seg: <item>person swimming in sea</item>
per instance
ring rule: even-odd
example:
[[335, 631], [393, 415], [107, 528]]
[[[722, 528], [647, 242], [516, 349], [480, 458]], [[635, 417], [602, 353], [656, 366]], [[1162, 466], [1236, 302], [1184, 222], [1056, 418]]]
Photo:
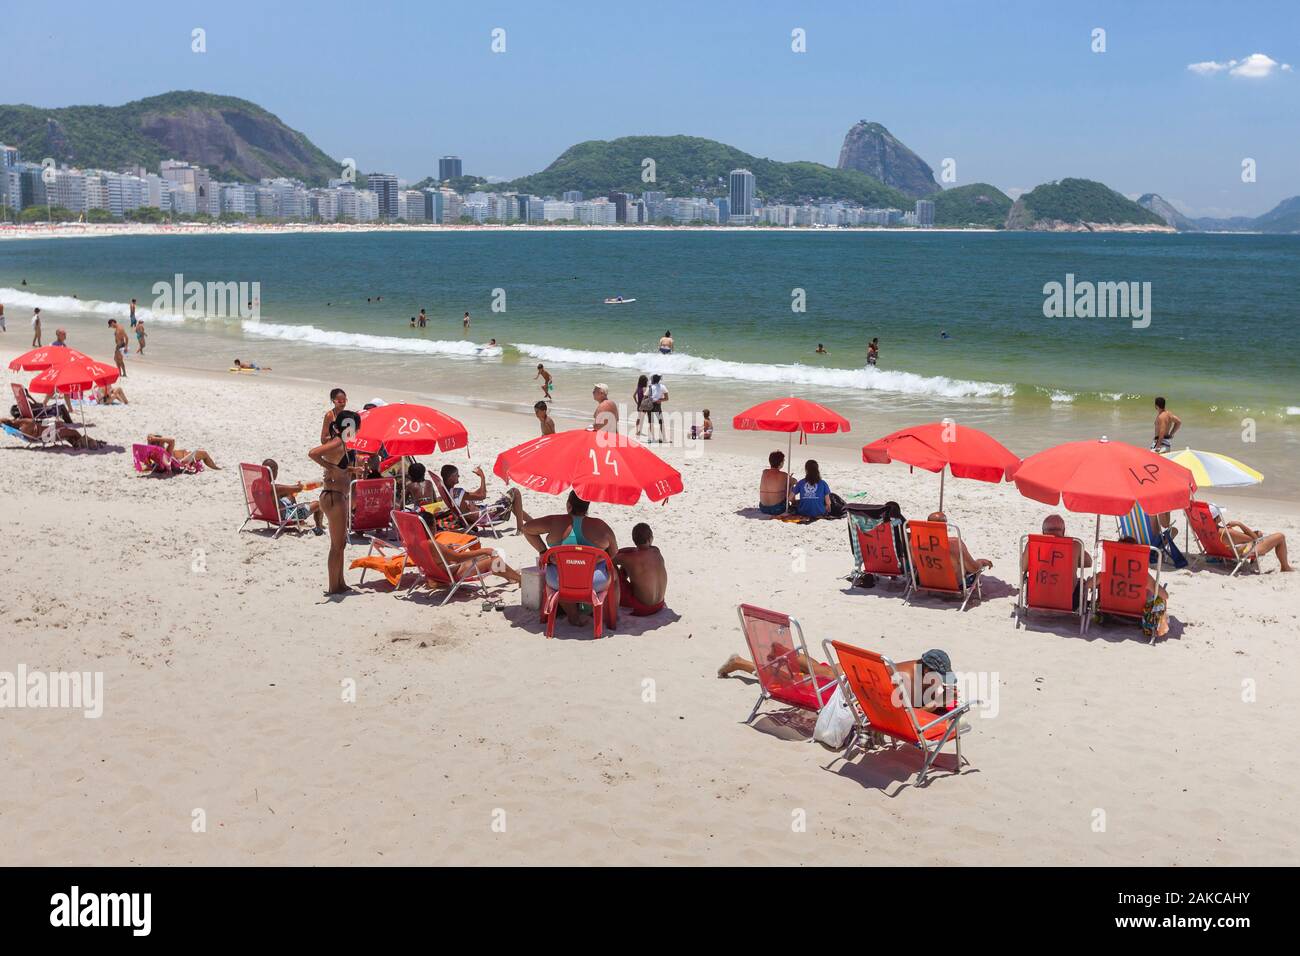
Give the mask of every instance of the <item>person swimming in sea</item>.
[[939, 336], [941, 340], [946, 340], [952, 338], [946, 330], [941, 330]]
[[829, 354], [822, 343], [818, 343], [818, 345], [815, 351], [815, 354]]
[[663, 337], [659, 340], [659, 352], [662, 354], [672, 354], [674, 346], [674, 341], [671, 335], [671, 332], [666, 330]]
[[872, 367], [877, 366], [879, 354], [879, 345], [878, 338], [873, 337], [868, 346], [867, 360], [867, 365]]

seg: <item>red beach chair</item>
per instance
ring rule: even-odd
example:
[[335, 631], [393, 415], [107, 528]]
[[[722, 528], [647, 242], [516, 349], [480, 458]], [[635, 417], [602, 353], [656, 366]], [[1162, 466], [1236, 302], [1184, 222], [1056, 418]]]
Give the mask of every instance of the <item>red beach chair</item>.
[[[560, 604], [566, 602], [587, 603], [593, 606], [593, 637], [600, 638], [603, 634], [606, 616], [611, 627], [617, 624], [617, 601], [606, 600], [613, 585], [614, 571], [608, 554], [601, 549], [582, 545], [560, 545], [549, 549], [539, 557], [538, 564], [543, 580], [543, 597], [540, 614], [542, 620], [546, 622], [547, 638], [553, 637], [554, 627]], [[595, 574], [603, 562], [610, 581], [609, 585], [597, 592], [595, 584]], [[556, 585], [554, 589], [547, 578], [547, 569], [552, 563], [556, 568]]]
[[916, 783], [923, 785], [935, 760], [949, 741], [954, 741], [957, 760], [956, 773], [967, 761], [961, 755], [960, 738], [970, 730], [970, 725], [961, 721], [974, 702], [968, 701], [939, 716], [913, 707], [911, 689], [895, 664], [887, 657], [836, 641], [827, 641], [823, 643], [828, 659], [836, 669], [845, 698], [850, 701], [855, 715], [854, 733], [843, 755], [848, 760], [856, 750], [867, 750], [871, 734], [880, 734], [915, 748], [925, 756]]
[[1022, 577], [1017, 600], [1016, 627], [1020, 627], [1030, 610], [1073, 615], [1079, 617], [1079, 634], [1087, 629], [1088, 593], [1083, 562], [1083, 542], [1077, 538], [1032, 534], [1021, 538], [1021, 552], [1026, 555], [1027, 567]]
[[353, 480], [349, 487], [348, 534], [371, 534], [387, 530], [392, 524], [391, 517], [396, 499], [396, 480], [391, 478]]
[[895, 580], [902, 579], [905, 583], [904, 597], [911, 588], [910, 579], [902, 564], [896, 547], [893, 525], [887, 520], [877, 524], [871, 531], [863, 531], [852, 517], [848, 523], [851, 545], [856, 541], [858, 553], [861, 557], [853, 576], [855, 579], [861, 572]]
[[[423, 578], [408, 590], [408, 596], [421, 586], [434, 590], [440, 587], [449, 588], [448, 592], [441, 603], [445, 605], [462, 587], [477, 589], [481, 595], [486, 594], [486, 583], [482, 574], [474, 567], [467, 567], [459, 572], [453, 572], [438, 549], [432, 547], [428, 529], [423, 520], [416, 514], [394, 510], [391, 514], [391, 520], [399, 535], [407, 563], [416, 567]], [[478, 540], [475, 536], [453, 532], [438, 532], [438, 542], [454, 550]]]
[[1243, 568], [1253, 566], [1256, 571], [1260, 570], [1257, 555], [1251, 550], [1249, 545], [1241, 545], [1244, 553], [1239, 553], [1228, 541], [1226, 536], [1216, 522], [1212, 514], [1208, 502], [1192, 501], [1186, 511], [1188, 525], [1196, 536], [1204, 565], [1213, 560], [1232, 565], [1230, 576], [1234, 576]]
[[[952, 542], [961, 540], [960, 531], [955, 524], [930, 521], [910, 521], [906, 524], [912, 571], [912, 593], [922, 591], [962, 598], [961, 610], [965, 610], [973, 596], [982, 597], [979, 583], [983, 568], [965, 569], [959, 546], [957, 561], [954, 565], [951, 547]], [[971, 582], [967, 583], [968, 574], [974, 576]]]
[[[268, 468], [260, 464], [240, 463], [240, 474], [248, 515], [238, 531], [243, 531], [250, 521], [260, 521], [275, 529], [273, 539], [287, 529], [305, 527], [306, 519], [289, 519], [285, 517]], [[145, 447], [165, 451], [157, 446], [137, 446], [136, 448]]]
[[746, 604], [738, 605], [739, 620], [759, 679], [760, 695], [745, 723], [752, 722], [766, 700], [771, 699], [790, 706], [817, 713], [832, 695], [835, 683], [833, 678], [816, 676], [806, 672], [801, 665], [800, 654], [809, 659], [801, 626], [797, 620], [785, 614]]
[[[1103, 614], [1142, 621], [1148, 597], [1149, 574], [1152, 553], [1160, 555], [1159, 550], [1150, 546], [1106, 540], [1102, 542], [1103, 569], [1097, 577], [1096, 608]], [[1157, 560], [1153, 593], [1158, 593], [1162, 561]], [[1154, 634], [1150, 640], [1154, 644]]]

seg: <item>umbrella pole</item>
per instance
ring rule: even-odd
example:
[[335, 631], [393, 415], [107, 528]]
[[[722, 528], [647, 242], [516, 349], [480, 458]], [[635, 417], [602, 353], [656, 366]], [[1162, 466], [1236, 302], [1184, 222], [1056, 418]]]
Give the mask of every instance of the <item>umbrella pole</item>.
[[946, 473], [945, 469], [941, 468], [940, 471], [941, 479], [940, 484], [939, 511], [943, 513], [944, 489]]
[[788, 508], [791, 493], [792, 479], [792, 469], [793, 465], [792, 456], [792, 440], [793, 432], [789, 432], [788, 437], [786, 462], [787, 468], [787, 484], [786, 501], [785, 503]]

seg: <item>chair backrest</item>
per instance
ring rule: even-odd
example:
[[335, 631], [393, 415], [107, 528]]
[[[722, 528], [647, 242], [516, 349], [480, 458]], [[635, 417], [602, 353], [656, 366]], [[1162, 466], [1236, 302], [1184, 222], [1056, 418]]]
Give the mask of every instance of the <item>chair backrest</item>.
[[1103, 569], [1098, 576], [1098, 607], [1102, 612], [1132, 617], [1140, 617], [1147, 601], [1151, 552], [1155, 549], [1145, 545], [1124, 543], [1107, 540], [1102, 542], [1103, 558]]
[[426, 578], [445, 583], [450, 578], [446, 566], [431, 544], [431, 538], [427, 527], [422, 519], [414, 513], [392, 510], [390, 514], [391, 521], [397, 530], [401, 544], [406, 553], [408, 562], [417, 567]]
[[964, 592], [964, 569], [954, 562], [949, 531], [956, 528], [943, 522], [929, 521], [909, 521], [906, 526], [914, 573], [918, 586], [924, 589], [957, 593]]
[[802, 649], [791, 628], [791, 620], [788, 615], [746, 604], [738, 607], [741, 624], [761, 685], [770, 695], [783, 699], [800, 690], [807, 678], [800, 666], [798, 652]]
[[351, 509], [350, 514], [350, 527], [353, 532], [360, 533], [384, 529], [390, 525], [396, 497], [396, 480], [392, 478], [354, 480], [350, 486]]
[[1193, 500], [1186, 510], [1189, 524], [1204, 553], [1212, 557], [1237, 560], [1238, 556], [1224, 540], [1219, 527], [1216, 523], [1208, 503]]
[[452, 496], [442, 481], [439, 475], [431, 474], [429, 476], [440, 498], [446, 507], [450, 515], [454, 516], [458, 524], [467, 528], [470, 524], [455, 503]]
[[11, 388], [15, 399], [15, 403], [18, 407], [21, 418], [36, 418], [24, 387], [19, 383], [11, 383]]
[[852, 523], [851, 527], [856, 536], [864, 572], [890, 576], [902, 575], [903, 571], [896, 548], [893, 525], [886, 519], [869, 531], [863, 531], [859, 525]]
[[1131, 536], [1139, 543], [1151, 546], [1159, 546], [1160, 538], [1153, 527], [1153, 521], [1140, 504], [1135, 502], [1131, 511], [1127, 515], [1116, 517], [1120, 536]]
[[1078, 538], [1037, 534], [1026, 535], [1026, 586], [1025, 603], [1027, 607], [1048, 610], [1070, 611], [1074, 609], [1075, 587], [1082, 569], [1083, 544]]
[[133, 455], [133, 464], [135, 471], [142, 473], [151, 473], [157, 470], [166, 468], [166, 460], [163, 447], [153, 445], [136, 443], [132, 445]]
[[594, 587], [594, 580], [597, 569], [602, 563], [608, 564], [608, 554], [601, 549], [583, 545], [560, 545], [548, 549], [539, 557], [539, 567], [544, 570], [548, 564], [555, 564], [558, 574], [557, 591], [561, 600], [590, 600]]
[[282, 524], [282, 517], [278, 498], [275, 493], [272, 479], [268, 468], [262, 464], [241, 463], [239, 468], [249, 519], [264, 521], [276, 525]]
[[878, 654], [836, 641], [831, 641], [839, 667], [871, 728], [916, 743], [920, 738], [919, 730], [907, 692], [903, 687], [892, 662]]

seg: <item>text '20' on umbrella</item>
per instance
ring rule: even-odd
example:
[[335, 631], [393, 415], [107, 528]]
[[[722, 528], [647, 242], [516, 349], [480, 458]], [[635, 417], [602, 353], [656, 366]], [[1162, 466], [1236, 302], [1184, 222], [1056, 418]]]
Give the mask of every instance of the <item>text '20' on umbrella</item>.
[[496, 475], [523, 488], [557, 495], [571, 489], [588, 502], [635, 505], [643, 494], [651, 501], [662, 501], [684, 490], [681, 474], [639, 442], [628, 436], [601, 430], [575, 429], [536, 438], [501, 453], [496, 460], [493, 470]]

